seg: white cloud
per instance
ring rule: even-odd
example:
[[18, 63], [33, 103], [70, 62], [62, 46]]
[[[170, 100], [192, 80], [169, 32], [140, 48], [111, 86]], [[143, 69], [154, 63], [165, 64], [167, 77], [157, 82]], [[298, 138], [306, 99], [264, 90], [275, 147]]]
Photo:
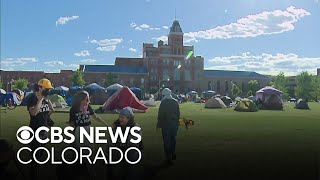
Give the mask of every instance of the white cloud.
[[108, 46], [98, 47], [97, 50], [100, 51], [105, 51], [106, 52], [111, 51], [115, 51], [116, 50], [116, 46], [114, 45], [110, 45], [112, 46]]
[[1, 69], [11, 69], [8, 67], [13, 67], [22, 66], [32, 63], [34, 63], [38, 61], [37, 59], [32, 57], [33, 58], [28, 58], [22, 57], [24, 58], [7, 58], [3, 60], [1, 60], [0, 65], [1, 65]]
[[88, 63], [93, 63], [97, 61], [94, 59], [84, 59], [82, 60], [81, 61], [81, 62]]
[[141, 31], [146, 30], [144, 31], [153, 30], [160, 30], [160, 28], [156, 27], [151, 27], [150, 25], [146, 24], [137, 25], [136, 23], [131, 23], [130, 26], [131, 27], [135, 29], [136, 30]]
[[64, 63], [61, 61], [48, 61], [43, 63], [47, 66], [53, 67], [58, 66], [64, 66]]
[[67, 23], [69, 21], [74, 20], [79, 18], [79, 16], [71, 16], [69, 17], [60, 17], [56, 22], [56, 26], [59, 25], [63, 25]]
[[85, 57], [86, 56], [90, 56], [90, 54], [88, 50], [84, 50], [77, 53], [74, 53], [74, 55], [79, 57], [80, 56]]
[[124, 40], [121, 38], [112, 38], [114, 39], [110, 39], [96, 40], [91, 40], [90, 42], [93, 44], [98, 44], [100, 46], [107, 46], [116, 45], [122, 42]]
[[165, 43], [167, 43], [168, 39], [168, 37], [166, 36], [162, 36], [155, 38], [155, 37], [151, 39], [155, 39], [157, 42], [161, 40]]
[[169, 27], [168, 26], [164, 26], [161, 28], [165, 29], [169, 29]]
[[284, 10], [266, 11], [258, 14], [252, 15], [248, 15], [247, 17], [237, 20], [237, 22], [222, 26], [219, 26], [212, 29], [205, 30], [194, 32], [189, 32], [184, 34], [186, 38], [189, 38], [189, 41], [195, 41], [198, 39], [218, 39], [241, 38], [254, 37], [262, 35], [276, 34], [285, 32], [293, 30], [295, 28], [294, 24], [299, 20], [305, 16], [312, 14], [304, 9], [298, 9], [292, 6], [291, 6]]
[[287, 75], [295, 75], [302, 71], [307, 71], [314, 74], [316, 70], [316, 67], [320, 67], [320, 57], [301, 57], [296, 54], [292, 53], [286, 54], [278, 53], [274, 55], [272, 54], [263, 53], [259, 55], [254, 55], [250, 52], [246, 52], [239, 55], [228, 56], [222, 57], [215, 57], [209, 60], [210, 65], [210, 69], [232, 70], [236, 70], [255, 71], [260, 73], [267, 74], [275, 75], [282, 71]]
[[136, 50], [138, 49], [130, 48], [129, 47], [129, 51], [134, 52], [138, 51]]

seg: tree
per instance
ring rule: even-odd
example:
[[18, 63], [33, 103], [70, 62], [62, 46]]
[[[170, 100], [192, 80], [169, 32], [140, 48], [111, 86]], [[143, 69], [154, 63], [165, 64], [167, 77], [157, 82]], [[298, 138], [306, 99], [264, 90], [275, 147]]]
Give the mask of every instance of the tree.
[[72, 77], [72, 85], [75, 86], [81, 86], [81, 87], [85, 85], [85, 81], [83, 77], [83, 72], [78, 70], [76, 71], [74, 71]]
[[27, 79], [19, 78], [19, 79], [14, 81], [13, 84], [13, 89], [25, 90], [28, 89], [28, 81]]
[[236, 97], [240, 95], [241, 95], [242, 91], [241, 90], [236, 84], [232, 84], [232, 88], [231, 91], [233, 96]]
[[248, 98], [249, 97], [253, 95], [251, 90], [249, 90], [247, 94]]
[[248, 83], [248, 90], [249, 88], [248, 95], [251, 90], [251, 95], [257, 91], [259, 90], [260, 86], [258, 81], [256, 80], [250, 80]]
[[311, 93], [312, 99], [315, 99], [313, 100], [318, 101], [318, 99], [320, 96], [320, 76], [316, 75], [314, 75], [312, 79], [312, 86], [313, 88]]
[[277, 89], [283, 92], [283, 97], [288, 98], [288, 90], [287, 86], [288, 80], [285, 76], [283, 72], [280, 72], [274, 79], [272, 83], [272, 86]]
[[308, 99], [312, 98], [312, 94], [313, 90], [315, 87], [314, 83], [313, 76], [307, 72], [302, 72], [296, 76], [296, 83], [297, 85], [295, 89], [296, 96], [299, 98], [308, 98]]
[[112, 74], [113, 73], [108, 73], [106, 78], [103, 83], [105, 87], [107, 87], [116, 83], [117, 83], [116, 78], [117, 80], [117, 76]]
[[3, 83], [0, 79], [0, 88], [3, 88]]

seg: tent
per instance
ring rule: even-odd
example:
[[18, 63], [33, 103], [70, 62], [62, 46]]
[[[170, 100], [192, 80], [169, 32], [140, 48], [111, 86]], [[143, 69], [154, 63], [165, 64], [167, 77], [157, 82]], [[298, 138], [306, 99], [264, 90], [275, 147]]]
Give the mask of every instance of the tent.
[[84, 87], [83, 89], [89, 93], [91, 97], [90, 101], [91, 101], [92, 104], [103, 104], [108, 98], [105, 88], [95, 83], [93, 83], [89, 85]]
[[21, 100], [24, 98], [24, 92], [22, 90], [16, 89], [11, 92], [13, 92], [20, 96]]
[[127, 87], [124, 87], [120, 89], [115, 93], [104, 103], [102, 107], [103, 111], [112, 111], [116, 109], [121, 109], [128, 106], [140, 112], [145, 112], [148, 108], [148, 107], [141, 103], [139, 100], [131, 90]]
[[203, 91], [202, 94], [205, 99], [208, 99], [214, 96], [215, 94], [216, 96], [216, 92], [211, 90], [207, 90], [209, 91]]
[[53, 106], [53, 107], [60, 108], [64, 108], [68, 105], [67, 104], [62, 96], [55, 94], [51, 95], [49, 95], [49, 99], [51, 102]]
[[152, 98], [150, 98], [150, 99], [146, 101], [142, 101], [143, 104], [148, 107], [155, 107], [156, 105], [156, 103], [154, 99]]
[[171, 96], [178, 101], [180, 101], [180, 98], [178, 97], [179, 96], [173, 93], [171, 93]]
[[222, 102], [223, 101], [226, 106], [230, 106], [231, 102], [232, 104], [232, 99], [231, 98], [227, 96], [222, 96], [224, 97], [221, 97]]
[[142, 90], [139, 88], [135, 87], [131, 87], [130, 89], [136, 96], [140, 101], [142, 98]]
[[64, 98], [69, 90], [69, 88], [68, 87], [60, 86], [59, 86], [57, 87], [52, 90], [51, 90], [49, 94], [52, 95], [53, 94], [57, 94], [63, 96]]
[[279, 90], [269, 86], [267, 86], [263, 88], [256, 92], [256, 101], [262, 105], [262, 109], [277, 110], [282, 110], [283, 108], [283, 104], [281, 98], [282, 91]]
[[302, 99], [300, 99], [296, 102], [295, 107], [297, 109], [310, 109], [306, 101]]
[[6, 91], [4, 89], [0, 89], [0, 94], [6, 94]]
[[116, 83], [116, 84], [111, 85], [106, 88], [108, 96], [110, 97], [117, 91], [122, 88], [123, 88], [123, 86], [119, 84]]
[[5, 105], [5, 103], [7, 103], [11, 98], [11, 100], [14, 104], [15, 105], [20, 105], [22, 101], [21, 96], [19, 95], [14, 92], [8, 92], [10, 93], [2, 94], [1, 93], [0, 100], [1, 105]]
[[244, 98], [246, 99], [242, 99], [236, 103], [238, 104], [235, 105], [235, 109], [234, 109], [235, 111], [246, 112], [254, 112], [258, 111], [258, 109], [254, 102], [252, 100], [248, 99]]
[[213, 97], [208, 100], [207, 101], [205, 104], [205, 108], [225, 108], [227, 107], [224, 103], [220, 98], [215, 98]]
[[70, 87], [68, 92], [67, 93], [66, 97], [66, 101], [69, 106], [71, 106], [73, 102], [74, 95], [78, 92], [82, 90], [82, 87], [78, 86], [72, 86], [74, 87]]

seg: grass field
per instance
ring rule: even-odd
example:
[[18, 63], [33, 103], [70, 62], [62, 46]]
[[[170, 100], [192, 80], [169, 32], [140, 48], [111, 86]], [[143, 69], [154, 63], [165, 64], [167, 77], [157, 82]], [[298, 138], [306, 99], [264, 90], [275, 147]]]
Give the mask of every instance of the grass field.
[[[232, 109], [204, 109], [204, 104], [185, 103], [180, 105], [181, 111], [181, 116], [195, 121], [195, 125], [191, 127], [187, 130], [181, 126], [178, 133], [177, 142], [177, 160], [173, 167], [157, 171], [154, 177], [156, 179], [166, 179], [170, 178], [185, 179], [197, 179], [204, 176], [219, 179], [227, 179], [237, 177], [237, 179], [244, 177], [248, 179], [318, 179], [318, 166], [319, 162], [318, 153], [320, 149], [320, 103], [309, 103], [311, 110], [298, 110], [293, 108], [295, 104], [291, 103], [285, 105], [284, 111], [275, 111], [263, 110], [256, 112], [247, 113], [243, 112], [237, 112]], [[136, 114], [135, 120], [142, 126], [145, 149], [144, 164], [149, 167], [155, 167], [162, 162], [164, 158], [162, 144], [161, 131], [156, 131], [156, 120], [158, 107], [148, 109], [148, 113], [140, 114]], [[25, 107], [19, 107], [14, 110], [9, 110], [5, 113], [1, 112], [1, 135], [13, 142], [16, 142], [15, 132], [20, 126], [28, 125], [29, 117]], [[55, 122], [55, 126], [64, 127], [67, 120], [68, 122], [68, 113], [56, 113], [51, 116]], [[100, 114], [99, 116], [110, 124], [118, 117], [114, 114]], [[93, 126], [99, 126], [98, 122], [93, 122]], [[14, 143], [16, 148], [18, 148], [18, 143]]]

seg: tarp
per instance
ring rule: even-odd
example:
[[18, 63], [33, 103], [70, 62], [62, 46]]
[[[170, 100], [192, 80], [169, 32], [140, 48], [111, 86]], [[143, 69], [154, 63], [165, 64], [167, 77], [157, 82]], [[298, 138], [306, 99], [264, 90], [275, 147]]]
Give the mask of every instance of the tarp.
[[141, 110], [145, 112], [148, 108], [148, 107], [142, 104], [131, 90], [128, 87], [124, 87], [120, 89], [115, 93], [103, 104], [102, 109], [105, 111], [111, 111], [117, 109], [123, 109], [123, 108], [128, 106], [134, 109]]
[[300, 99], [296, 102], [295, 107], [297, 109], [310, 109], [306, 101], [302, 99]]
[[213, 98], [215, 97], [211, 98], [208, 100], [207, 101], [205, 104], [205, 108], [227, 108], [227, 107], [224, 103], [220, 98]]
[[0, 89], [0, 94], [6, 94], [6, 91], [4, 89]]
[[235, 111], [246, 112], [254, 112], [258, 111], [258, 109], [254, 102], [253, 101], [245, 98], [246, 99], [242, 99], [236, 103], [238, 104], [235, 105], [235, 109], [234, 109]]

